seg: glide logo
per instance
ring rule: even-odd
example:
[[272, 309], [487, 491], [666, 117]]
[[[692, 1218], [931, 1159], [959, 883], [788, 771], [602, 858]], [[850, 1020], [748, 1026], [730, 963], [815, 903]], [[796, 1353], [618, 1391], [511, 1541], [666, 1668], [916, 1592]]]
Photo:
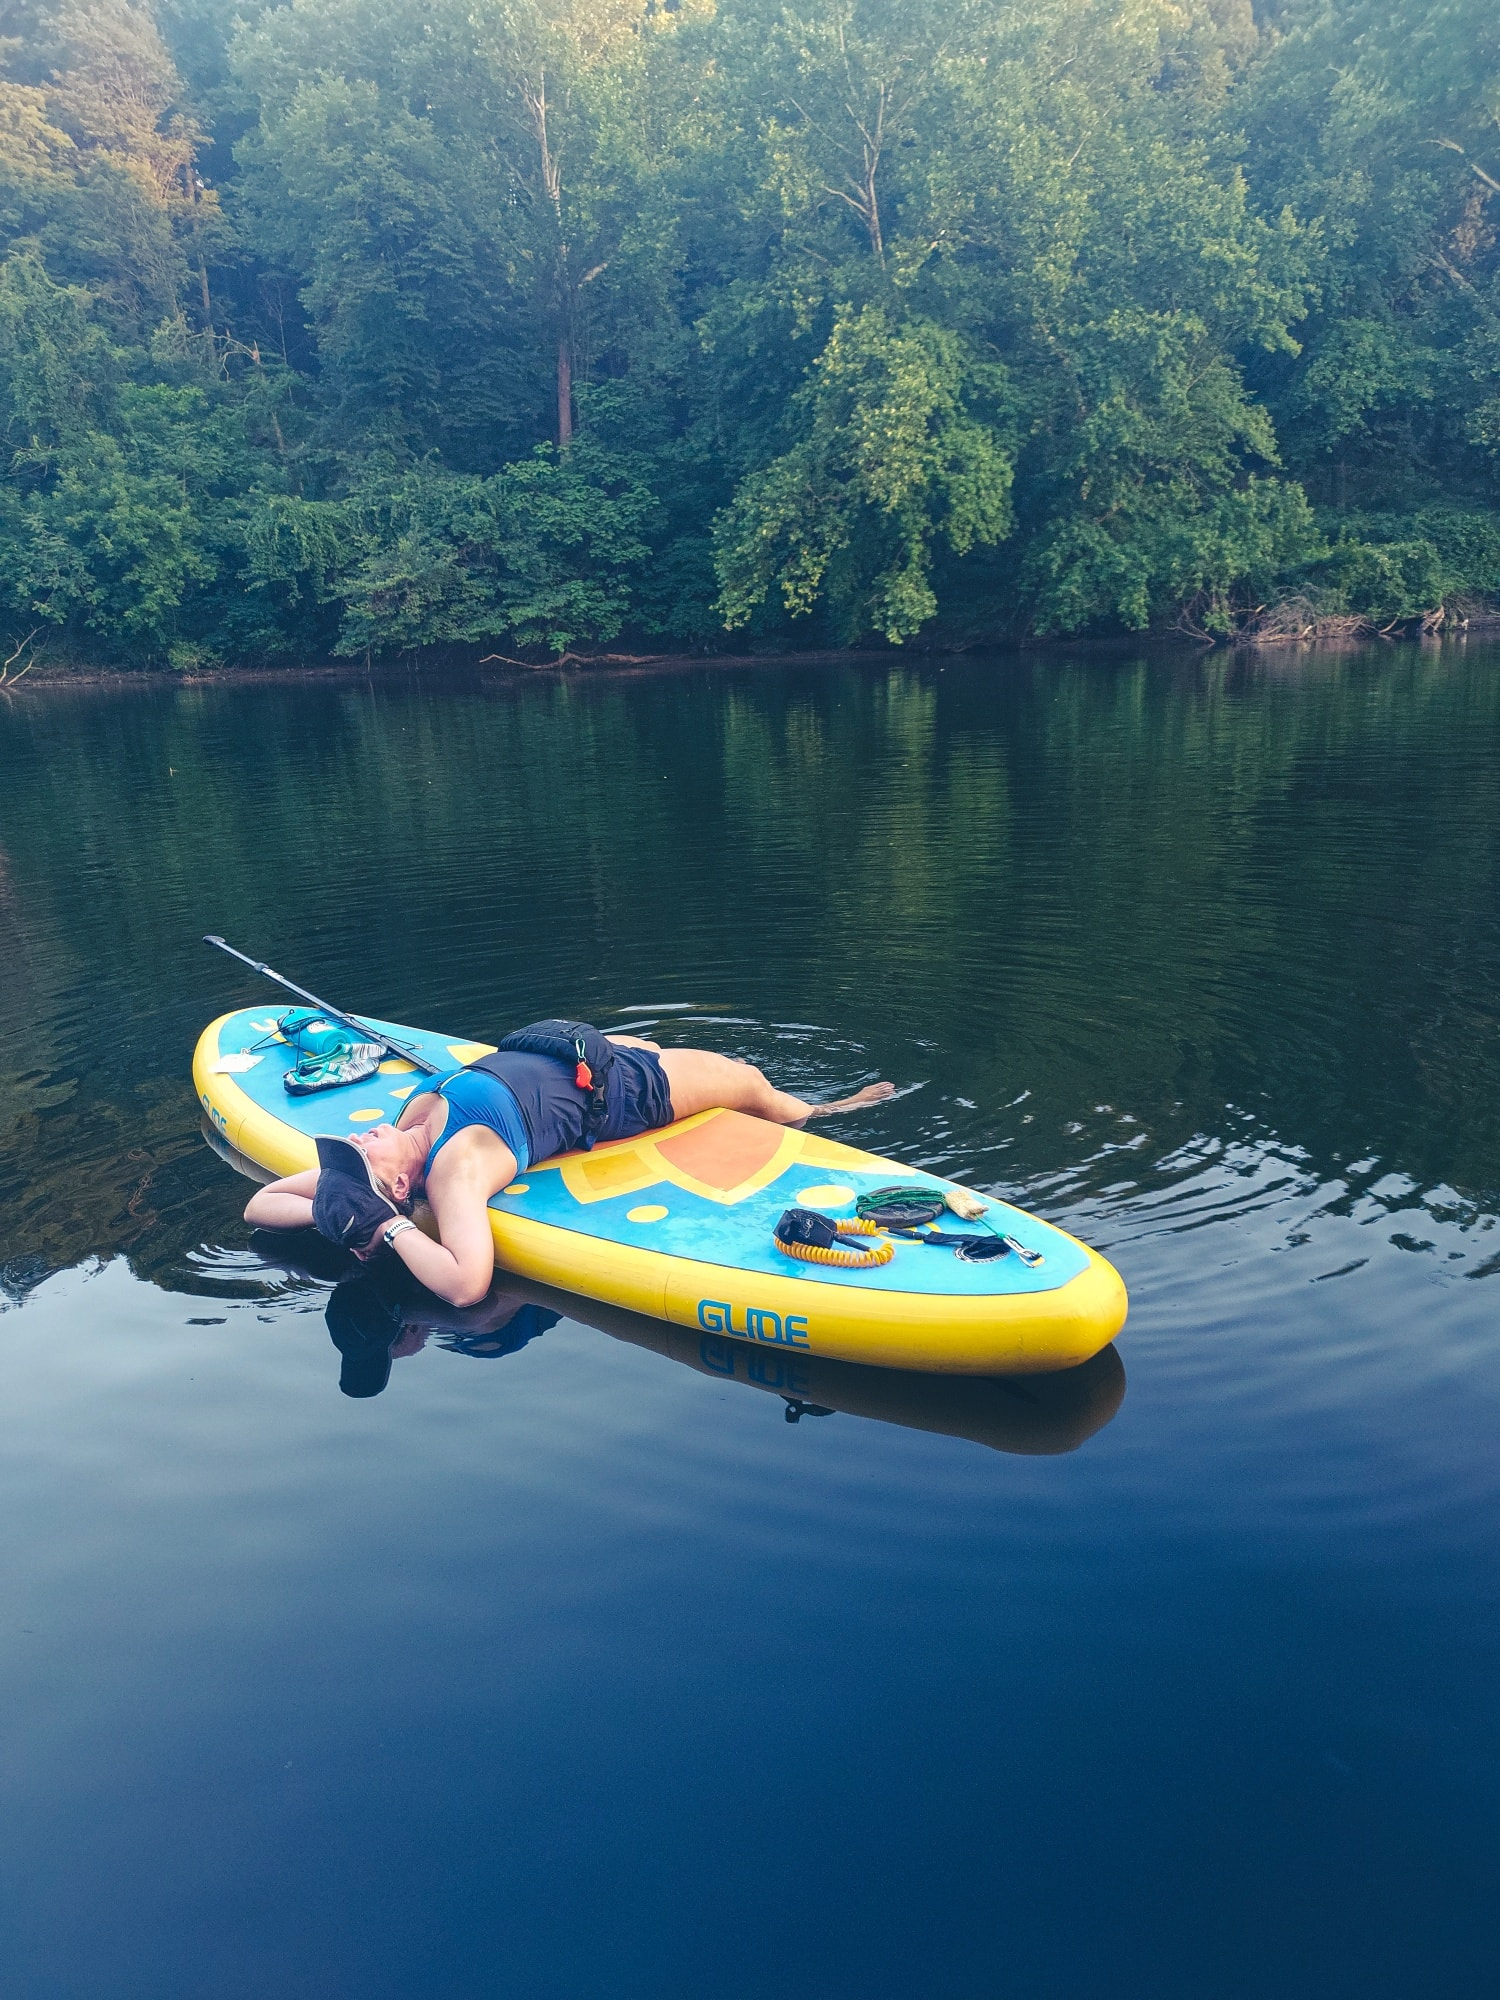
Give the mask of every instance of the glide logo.
[[734, 1325], [734, 1307], [727, 1302], [704, 1299], [698, 1305], [698, 1323], [705, 1332], [726, 1334], [765, 1343], [806, 1349], [810, 1340], [806, 1316], [793, 1314], [783, 1316], [770, 1309], [746, 1308], [743, 1313], [744, 1325]]

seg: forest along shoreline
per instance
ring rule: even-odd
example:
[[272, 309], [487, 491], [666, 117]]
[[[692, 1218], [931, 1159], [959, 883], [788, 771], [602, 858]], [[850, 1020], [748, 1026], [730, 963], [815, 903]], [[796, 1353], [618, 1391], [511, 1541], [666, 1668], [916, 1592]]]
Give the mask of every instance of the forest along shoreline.
[[1273, 643], [1464, 630], [1500, 607], [1500, 16], [1490, 0], [1417, 0], [1385, 15], [1349, 0], [1075, 0], [436, 0], [406, 11], [376, 0], [239, 5], [213, 0], [27, 0], [0, 44], [0, 683], [94, 662], [194, 675], [315, 660], [669, 658], [918, 644], [940, 650], [1136, 633]]

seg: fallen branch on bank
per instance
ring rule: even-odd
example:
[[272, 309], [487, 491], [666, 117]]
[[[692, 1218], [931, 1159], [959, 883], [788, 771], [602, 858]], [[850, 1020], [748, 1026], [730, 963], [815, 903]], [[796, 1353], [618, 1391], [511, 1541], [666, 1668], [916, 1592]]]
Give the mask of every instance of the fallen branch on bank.
[[1246, 619], [1236, 635], [1238, 641], [1260, 645], [1277, 645], [1307, 643], [1316, 641], [1345, 642], [1377, 636], [1378, 629], [1364, 615], [1322, 610], [1304, 595], [1260, 607]]
[[20, 642], [0, 666], [0, 686], [13, 685], [31, 671], [41, 657], [43, 648], [34, 648], [31, 657], [17, 674], [11, 676], [10, 669], [16, 660], [35, 639], [40, 627], [35, 627]]
[[1233, 636], [1233, 643], [1266, 646], [1324, 643], [1349, 643], [1384, 638], [1437, 638], [1500, 624], [1500, 610], [1490, 598], [1464, 595], [1417, 613], [1400, 614], [1384, 622], [1360, 613], [1328, 610], [1304, 595], [1288, 598], [1246, 614]]
[[649, 663], [658, 656], [611, 653], [587, 655], [568, 650], [559, 655], [550, 656], [543, 660], [529, 660], [497, 653], [481, 657], [478, 664], [502, 663], [535, 670], [572, 664], [587, 665], [641, 665]]

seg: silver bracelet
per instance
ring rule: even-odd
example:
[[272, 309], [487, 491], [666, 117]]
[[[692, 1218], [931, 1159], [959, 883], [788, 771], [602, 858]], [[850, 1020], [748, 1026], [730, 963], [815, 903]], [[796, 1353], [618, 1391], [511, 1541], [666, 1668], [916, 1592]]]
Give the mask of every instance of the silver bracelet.
[[387, 1248], [393, 1248], [393, 1239], [405, 1230], [410, 1230], [416, 1227], [415, 1223], [408, 1218], [395, 1218], [385, 1229], [382, 1233], [382, 1240]]

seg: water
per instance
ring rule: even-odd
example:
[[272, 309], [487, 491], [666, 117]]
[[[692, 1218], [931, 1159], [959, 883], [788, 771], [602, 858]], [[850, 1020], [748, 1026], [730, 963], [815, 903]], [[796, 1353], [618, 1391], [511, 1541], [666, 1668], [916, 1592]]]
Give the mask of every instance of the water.
[[[1500, 1343], [1500, 652], [1473, 645], [1267, 661], [1086, 659], [666, 672], [619, 678], [27, 692], [0, 708], [0, 1521], [0, 1982], [18, 2000], [255, 2000], [835, 1996], [1400, 1996], [1492, 1991], [1496, 1937]], [[333, 1272], [240, 1224], [246, 1188], [201, 1139], [186, 1064], [204, 1020], [267, 991], [196, 941], [216, 929], [337, 1000], [479, 1038], [540, 1013], [578, 1013], [752, 1056], [791, 1087], [822, 1093], [888, 1075], [902, 1093], [840, 1134], [1010, 1195], [1095, 1241], [1126, 1275], [1133, 1311], [1119, 1348], [1070, 1386], [938, 1385], [844, 1372], [799, 1386], [726, 1374], [646, 1322], [562, 1319], [517, 1351], [414, 1306], [384, 1394], [346, 1399], [324, 1317]]]

